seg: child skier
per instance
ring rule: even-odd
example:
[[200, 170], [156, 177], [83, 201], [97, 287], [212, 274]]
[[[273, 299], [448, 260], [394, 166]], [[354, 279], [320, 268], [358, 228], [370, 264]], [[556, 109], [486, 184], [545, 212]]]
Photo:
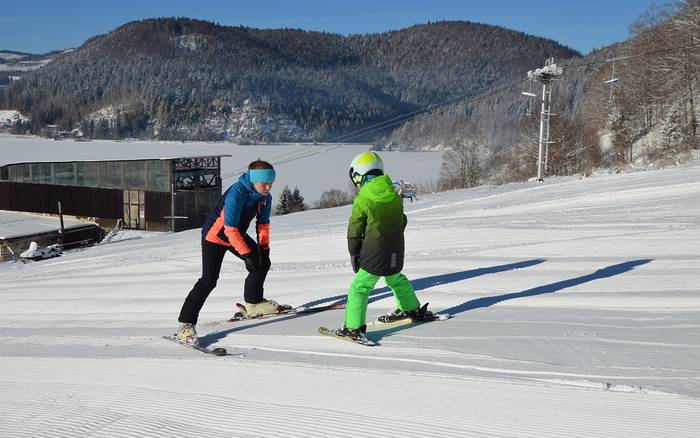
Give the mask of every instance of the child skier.
[[[175, 336], [182, 342], [198, 345], [198, 340], [195, 328], [200, 311], [210, 293], [216, 286], [225, 252], [230, 252], [244, 261], [248, 274], [244, 284], [244, 295], [246, 311], [251, 316], [275, 313], [290, 306], [281, 306], [276, 301], [263, 299], [263, 285], [270, 266], [270, 218], [272, 197], [270, 191], [276, 175], [273, 166], [267, 162], [259, 160], [250, 163], [246, 173], [224, 193], [202, 228], [202, 275], [186, 297], [179, 316], [180, 327]], [[251, 238], [246, 232], [253, 218], [256, 218], [257, 241]]]
[[411, 283], [401, 271], [403, 267], [404, 251], [404, 232], [407, 222], [401, 199], [394, 189], [390, 177], [384, 174], [383, 162], [380, 156], [373, 152], [364, 152], [353, 159], [349, 172], [350, 178], [359, 191], [354, 201], [348, 227], [347, 238], [352, 267], [356, 275], [349, 289], [343, 328], [335, 331], [335, 335], [362, 342], [367, 341], [366, 332], [366, 314], [370, 292], [382, 276], [394, 295], [398, 305], [397, 309], [387, 315], [380, 317], [380, 321], [387, 322], [408, 318], [418, 319], [433, 319], [433, 314], [420, 305]]

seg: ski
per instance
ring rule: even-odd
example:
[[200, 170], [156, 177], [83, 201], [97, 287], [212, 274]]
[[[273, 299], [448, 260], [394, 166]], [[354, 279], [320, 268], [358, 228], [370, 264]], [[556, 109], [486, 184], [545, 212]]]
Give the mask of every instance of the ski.
[[449, 319], [451, 315], [443, 313], [444, 314], [437, 313], [433, 314], [431, 311], [427, 311], [428, 303], [426, 303], [419, 309], [417, 317], [407, 317], [399, 320], [389, 321], [388, 319], [394, 315], [390, 314], [381, 316], [375, 321], [367, 323], [367, 327], [380, 326], [392, 326], [435, 321], [443, 321]]
[[415, 319], [413, 318], [406, 318], [399, 320], [387, 322], [379, 320], [372, 321], [367, 323], [367, 328], [374, 327], [386, 327], [397, 326], [415, 323], [420, 323], [438, 321], [444, 321], [450, 319], [451, 315], [447, 314], [434, 314], [432, 318]]
[[302, 306], [295, 308], [290, 306], [284, 307], [275, 313], [256, 316], [249, 316], [246, 311], [244, 305], [240, 303], [236, 303], [236, 306], [239, 310], [227, 322], [234, 322], [248, 320], [262, 319], [279, 316], [288, 315], [304, 314], [321, 312], [326, 310], [341, 309], [345, 307], [345, 303], [338, 303], [329, 305], [314, 307], [308, 307]]
[[216, 356], [224, 356], [228, 355], [227, 350], [223, 348], [206, 348], [205, 346], [189, 344], [181, 341], [173, 336], [163, 336], [163, 339], [166, 339], [180, 345], [188, 347], [206, 354], [210, 354]]
[[335, 330], [324, 327], [318, 327], [318, 333], [324, 336], [334, 337], [334, 338], [366, 346], [375, 346], [379, 345], [379, 344], [366, 338], [362, 339], [355, 339], [339, 334], [339, 330]]
[[280, 305], [275, 313], [261, 315], [255, 316], [249, 316], [247, 312], [244, 304], [240, 303], [236, 303], [235, 305], [238, 310], [227, 322], [234, 322], [243, 320], [260, 319], [274, 316], [278, 316], [287, 314], [291, 313], [295, 309], [290, 306], [286, 305]]

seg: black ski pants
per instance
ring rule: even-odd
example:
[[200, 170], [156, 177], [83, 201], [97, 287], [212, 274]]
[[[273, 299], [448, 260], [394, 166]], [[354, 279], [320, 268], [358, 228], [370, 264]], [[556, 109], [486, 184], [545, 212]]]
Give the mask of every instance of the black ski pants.
[[[230, 252], [239, 258], [244, 259], [233, 247], [212, 243], [202, 238], [202, 275], [189, 293], [185, 300], [178, 318], [179, 322], [196, 324], [201, 309], [210, 293], [216, 287], [225, 253]], [[263, 288], [265, 279], [270, 267], [269, 257], [261, 256], [261, 252], [256, 242], [248, 234], [243, 234], [246, 244], [253, 250], [249, 257], [259, 257], [259, 269], [250, 269], [247, 264], [248, 273], [244, 285], [244, 300], [249, 303], [260, 303], [263, 299]]]

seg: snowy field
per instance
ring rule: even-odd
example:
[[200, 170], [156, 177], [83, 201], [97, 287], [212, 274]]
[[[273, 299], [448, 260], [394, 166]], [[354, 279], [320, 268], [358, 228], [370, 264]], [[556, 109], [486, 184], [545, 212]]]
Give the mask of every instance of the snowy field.
[[[225, 324], [242, 295], [244, 264], [227, 257], [219, 284], [202, 311], [199, 330], [205, 344], [227, 348], [232, 355], [216, 359], [160, 339], [175, 330], [181, 302], [200, 273], [199, 230], [157, 235], [95, 247], [39, 263], [0, 264], [0, 437], [192, 436], [281, 437], [699, 437], [700, 432], [700, 161], [669, 169], [580, 179], [573, 177], [436, 194], [408, 205], [406, 274], [412, 279], [420, 298], [434, 310], [452, 314], [449, 321], [372, 330], [369, 336], [381, 346], [366, 347], [316, 335], [317, 326], [340, 326], [342, 310]], [[346, 253], [345, 230], [349, 207], [272, 217], [272, 267], [265, 296], [296, 305], [341, 301], [352, 276]], [[374, 291], [368, 317], [373, 318], [392, 309], [393, 301], [384, 287]]]
[[[222, 169], [223, 185], [227, 187], [237, 181], [241, 171], [246, 169], [250, 162], [259, 158], [272, 162], [277, 170], [277, 180], [273, 189], [275, 201], [286, 184], [292, 191], [296, 185], [306, 200], [311, 203], [318, 200], [323, 192], [333, 188], [344, 190], [349, 189], [348, 168], [354, 156], [369, 149], [369, 145], [334, 145], [285, 144], [240, 146], [234, 144], [219, 142], [171, 142], [137, 141], [119, 142], [100, 140], [77, 142], [70, 140], [57, 141], [41, 138], [0, 134], [0, 165], [22, 162], [123, 159], [148, 159], [206, 155], [232, 155], [222, 159]], [[440, 152], [383, 152], [387, 173], [395, 179], [402, 179], [424, 186], [437, 181], [442, 161]]]
[[[38, 233], [54, 231], [60, 229], [60, 221], [57, 216], [42, 215], [18, 212], [0, 210], [0, 238], [6, 238]], [[77, 225], [85, 224], [86, 222], [81, 221], [70, 218], [64, 218], [64, 226], [69, 227]]]

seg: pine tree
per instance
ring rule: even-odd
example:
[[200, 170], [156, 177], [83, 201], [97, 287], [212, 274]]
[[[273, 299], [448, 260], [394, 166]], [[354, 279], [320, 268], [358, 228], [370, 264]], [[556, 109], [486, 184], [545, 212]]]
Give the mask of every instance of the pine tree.
[[277, 215], [284, 215], [290, 213], [290, 203], [292, 194], [286, 185], [280, 194], [279, 200], [275, 208], [274, 213]]
[[614, 104], [608, 117], [607, 126], [610, 133], [611, 147], [611, 160], [613, 165], [619, 165], [631, 162], [632, 158], [631, 148], [632, 144], [628, 127], [628, 116], [622, 108]]
[[679, 105], [677, 104], [672, 105], [661, 124], [662, 144], [664, 154], [676, 154], [681, 151], [684, 140], [681, 124], [681, 117]]
[[302, 211], [306, 210], [306, 206], [304, 202], [304, 197], [300, 193], [298, 187], [295, 188], [289, 199], [289, 213], [295, 212]]

